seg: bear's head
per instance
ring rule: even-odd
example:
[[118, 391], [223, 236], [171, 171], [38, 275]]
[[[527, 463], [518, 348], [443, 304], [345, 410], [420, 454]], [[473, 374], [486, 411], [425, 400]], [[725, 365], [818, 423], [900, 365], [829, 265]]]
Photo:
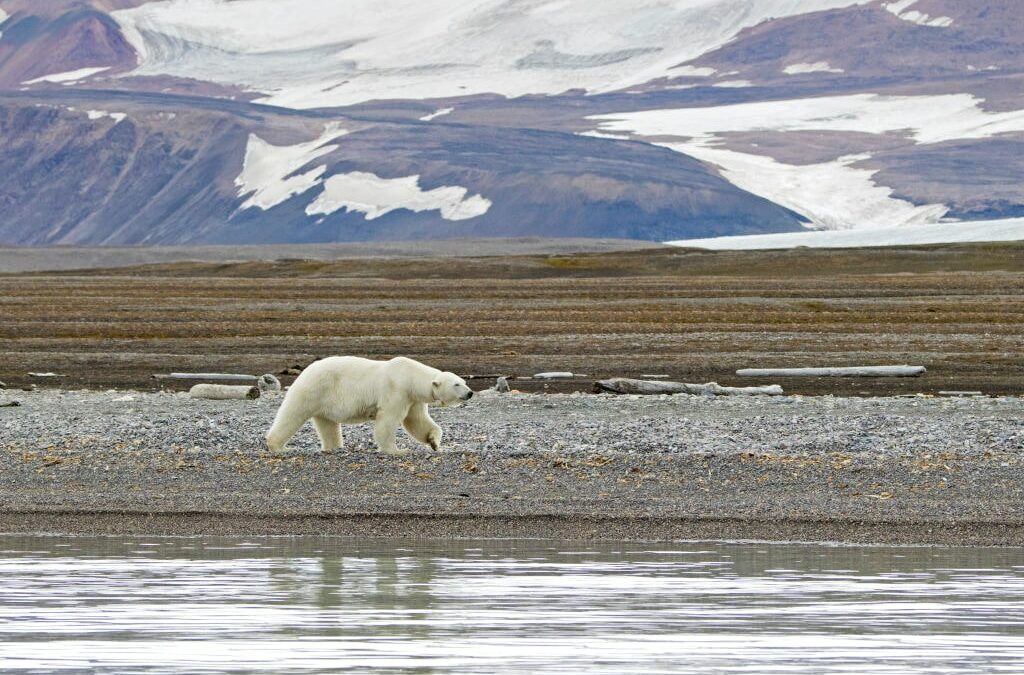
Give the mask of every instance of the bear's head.
[[473, 396], [473, 392], [468, 386], [463, 379], [450, 372], [444, 372], [432, 381], [432, 396], [434, 401], [444, 405], [449, 405], [461, 401], [467, 401]]

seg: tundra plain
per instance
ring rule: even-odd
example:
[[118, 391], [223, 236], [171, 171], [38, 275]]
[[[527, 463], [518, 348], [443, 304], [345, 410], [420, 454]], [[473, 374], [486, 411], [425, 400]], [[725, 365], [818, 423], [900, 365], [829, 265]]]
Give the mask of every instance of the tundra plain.
[[[171, 371], [275, 373], [334, 353], [378, 358], [406, 355], [477, 379], [474, 387], [490, 386], [496, 374], [517, 376], [512, 385], [524, 391], [589, 391], [593, 379], [661, 375], [677, 381], [745, 385], [767, 383], [734, 376], [738, 368], [902, 364], [926, 365], [928, 373], [922, 378], [801, 378], [774, 380], [791, 394], [880, 395], [976, 390], [992, 395], [1024, 394], [1024, 242], [843, 250], [711, 251], [665, 248], [607, 252], [415, 257], [378, 256], [332, 260], [278, 259], [272, 246], [257, 252], [268, 260], [180, 262], [125, 267], [0, 275], [0, 380], [12, 388], [34, 384], [66, 388], [185, 389], [189, 383], [153, 379], [152, 375]], [[583, 376], [555, 382], [522, 379], [539, 371], [571, 371]], [[42, 381], [27, 374], [41, 370], [63, 376]]]

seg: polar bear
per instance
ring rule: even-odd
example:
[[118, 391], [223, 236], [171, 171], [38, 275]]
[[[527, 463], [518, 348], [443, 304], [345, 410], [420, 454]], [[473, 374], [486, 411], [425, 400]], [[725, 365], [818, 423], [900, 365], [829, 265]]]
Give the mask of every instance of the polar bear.
[[384, 362], [350, 356], [337, 356], [318, 360], [303, 370], [289, 389], [266, 437], [268, 447], [273, 451], [282, 451], [287, 442], [308, 419], [312, 418], [324, 451], [342, 448], [341, 424], [355, 424], [371, 421], [375, 423], [374, 436], [381, 451], [391, 455], [405, 454], [396, 445], [397, 426], [402, 425], [414, 439], [438, 451], [443, 433], [427, 412], [428, 403], [446, 405], [470, 399], [474, 394], [462, 378], [450, 372], [444, 372], [408, 358], [398, 357]]

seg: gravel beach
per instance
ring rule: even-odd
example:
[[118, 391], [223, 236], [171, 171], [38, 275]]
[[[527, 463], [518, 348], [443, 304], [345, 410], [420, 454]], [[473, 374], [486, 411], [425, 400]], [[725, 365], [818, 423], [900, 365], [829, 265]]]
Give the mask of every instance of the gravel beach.
[[321, 454], [312, 425], [305, 426], [281, 455], [267, 452], [262, 439], [281, 400], [278, 394], [251, 401], [197, 401], [180, 392], [72, 391], [0, 391], [0, 405], [17, 400], [19, 407], [0, 407], [0, 531], [34, 531], [191, 534], [208, 533], [329, 533], [354, 535], [505, 536], [647, 539], [692, 538], [803, 539], [890, 542], [1024, 545], [1024, 398], [897, 398], [638, 396], [484, 393], [465, 406], [431, 410], [446, 434], [440, 454], [418, 447], [400, 431], [400, 445], [415, 451], [406, 457], [386, 457], [376, 452], [369, 425], [345, 427], [345, 450]]

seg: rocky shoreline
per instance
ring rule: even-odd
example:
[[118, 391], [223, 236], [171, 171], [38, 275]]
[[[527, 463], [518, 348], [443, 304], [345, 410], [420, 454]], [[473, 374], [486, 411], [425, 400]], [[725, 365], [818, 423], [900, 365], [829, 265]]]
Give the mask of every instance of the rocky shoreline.
[[431, 411], [446, 433], [440, 454], [419, 447], [409, 457], [385, 457], [376, 452], [369, 425], [345, 428], [346, 449], [322, 454], [311, 426], [300, 431], [284, 454], [268, 453], [262, 438], [281, 399], [271, 396], [251, 401], [196, 401], [181, 393], [41, 389], [36, 391], [0, 391], [0, 404], [16, 400], [20, 407], [0, 408], [0, 532], [223, 534], [310, 533], [387, 536], [544, 536], [572, 539], [804, 539], [873, 542], [1024, 546], [1024, 400], [1018, 397], [932, 398], [739, 397], [504, 394], [475, 397], [469, 405]]

